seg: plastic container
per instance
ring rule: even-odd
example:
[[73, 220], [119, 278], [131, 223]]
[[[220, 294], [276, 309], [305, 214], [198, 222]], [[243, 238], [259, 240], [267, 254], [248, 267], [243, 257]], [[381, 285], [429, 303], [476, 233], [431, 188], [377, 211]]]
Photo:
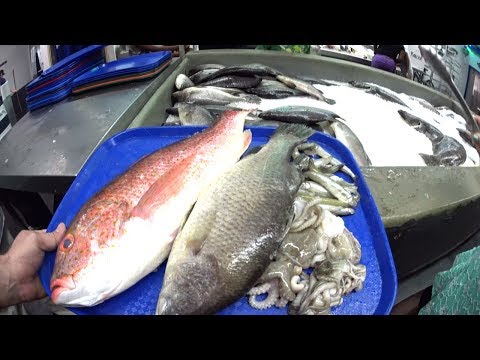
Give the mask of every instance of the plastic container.
[[111, 78], [114, 78], [120, 76], [146, 72], [153, 70], [172, 58], [171, 52], [163, 51], [134, 56], [107, 63], [92, 69], [74, 79], [71, 86], [76, 87], [85, 84]]
[[[343, 217], [347, 228], [356, 236], [362, 246], [362, 256], [361, 263], [367, 267], [367, 273], [362, 291], [352, 293], [345, 297], [343, 304], [332, 309], [332, 314], [389, 314], [396, 296], [397, 284], [395, 268], [388, 240], [377, 208], [359, 168], [352, 154], [342, 143], [327, 135], [317, 132], [309, 139], [320, 144], [329, 152], [347, 165], [358, 176], [358, 188], [361, 198], [354, 215]], [[204, 127], [183, 126], [179, 127], [167, 127], [139, 128], [128, 130], [118, 134], [103, 143], [91, 156], [78, 175], [60, 204], [47, 230], [52, 232], [61, 221], [68, 225], [84, 203], [114, 178], [125, 171], [134, 163], [147, 154], [201, 131]], [[159, 268], [122, 293], [94, 307], [82, 308], [68, 308], [75, 313], [91, 315], [104, 314], [154, 314], [163, 278], [166, 260]], [[245, 297], [220, 312], [220, 314], [277, 315], [287, 315], [287, 308], [279, 309], [256, 310], [252, 308]], [[55, 260], [55, 251], [46, 255], [40, 271], [40, 279], [47, 293], [51, 295], [49, 284]], [[274, 132], [275, 128], [249, 127], [252, 131], [253, 137], [250, 148], [266, 143]]]

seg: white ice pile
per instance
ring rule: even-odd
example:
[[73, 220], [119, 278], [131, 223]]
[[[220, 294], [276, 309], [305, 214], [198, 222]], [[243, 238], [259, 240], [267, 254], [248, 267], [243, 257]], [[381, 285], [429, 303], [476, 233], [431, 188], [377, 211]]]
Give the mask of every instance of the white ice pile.
[[313, 85], [323, 92], [325, 97], [333, 99], [337, 102], [333, 105], [307, 97], [292, 97], [284, 99], [263, 99], [258, 110], [264, 110], [287, 105], [301, 105], [317, 107], [333, 111], [343, 118], [362, 143], [371, 161], [373, 166], [426, 166], [419, 153], [432, 154], [432, 144], [425, 135], [420, 133], [406, 123], [399, 114], [398, 110], [402, 109], [415, 115], [434, 126], [444, 134], [455, 139], [466, 148], [467, 159], [462, 166], [477, 166], [480, 162], [479, 154], [459, 135], [457, 128], [466, 129], [466, 123], [463, 117], [450, 110], [439, 110], [441, 115], [437, 115], [406, 94], [394, 92], [384, 87], [382, 89], [395, 95], [410, 107], [410, 110], [399, 104], [384, 100], [378, 96], [367, 93], [362, 89], [353, 87], [346, 83], [335, 82], [340, 86]]

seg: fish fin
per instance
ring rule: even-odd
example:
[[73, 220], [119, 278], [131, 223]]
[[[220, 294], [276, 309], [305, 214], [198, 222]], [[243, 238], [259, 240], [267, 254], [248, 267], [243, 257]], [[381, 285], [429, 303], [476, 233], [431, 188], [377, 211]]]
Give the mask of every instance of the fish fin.
[[[210, 232], [214, 224], [217, 220], [217, 212], [213, 209], [209, 209], [210, 211], [205, 212], [199, 216], [198, 213], [193, 216], [193, 221], [201, 221], [201, 226], [188, 227], [184, 229], [179, 233], [178, 237], [183, 237], [187, 240], [185, 244], [185, 250], [190, 254], [194, 256], [198, 255], [203, 247], [207, 239], [209, 238]], [[191, 215], [188, 219], [192, 219]]]
[[303, 141], [307, 139], [315, 133], [315, 130], [310, 127], [303, 125], [294, 123], [288, 124], [282, 124], [278, 127], [276, 131], [272, 137], [274, 139], [280, 136], [290, 135], [298, 139], [299, 142]]
[[132, 217], [139, 217], [145, 219], [149, 218], [153, 210], [166, 203], [171, 198], [180, 192], [183, 187], [182, 175], [189, 167], [194, 165], [196, 156], [192, 155], [185, 159], [178, 165], [173, 167], [156, 180], [143, 196], [141, 198], [136, 206], [132, 209]]
[[250, 146], [252, 139], [252, 135], [251, 130], [245, 130], [243, 133], [243, 138], [244, 136], [243, 142], [243, 146], [244, 146], [241, 153], [243, 154], [248, 148]]
[[421, 153], [419, 155], [421, 156], [427, 166], [436, 166], [440, 165], [438, 158], [433, 155], [429, 155]]

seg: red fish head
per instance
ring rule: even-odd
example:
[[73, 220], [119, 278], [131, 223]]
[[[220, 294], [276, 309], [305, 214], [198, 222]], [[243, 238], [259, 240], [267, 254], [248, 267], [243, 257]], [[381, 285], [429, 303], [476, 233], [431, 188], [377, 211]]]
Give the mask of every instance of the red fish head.
[[[96, 196], [82, 208], [67, 230], [66, 234], [58, 246], [53, 273], [50, 284], [50, 288], [52, 292], [52, 300], [57, 304], [72, 306], [90, 306], [97, 303], [102, 294], [98, 295], [98, 290], [91, 280], [97, 258], [103, 256], [104, 250], [114, 245], [115, 240], [121, 235], [122, 226], [127, 217], [128, 204], [122, 201], [115, 201], [108, 199], [102, 200]], [[100, 282], [104, 274], [96, 273]]]

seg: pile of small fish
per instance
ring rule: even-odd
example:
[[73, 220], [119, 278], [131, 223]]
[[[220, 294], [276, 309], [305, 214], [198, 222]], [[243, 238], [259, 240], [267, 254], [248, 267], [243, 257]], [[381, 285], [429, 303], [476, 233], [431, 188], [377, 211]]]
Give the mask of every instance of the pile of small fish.
[[[156, 310], [156, 314], [214, 314], [246, 295], [260, 282], [272, 280], [269, 269], [283, 263], [282, 256], [303, 269], [312, 266], [316, 267], [309, 276], [295, 268], [283, 278], [294, 295], [280, 292], [282, 302], [294, 300], [289, 310], [293, 314], [325, 314], [333, 306], [340, 304], [342, 296], [362, 287], [366, 269], [357, 263], [361, 258], [359, 242], [343, 227], [343, 221], [332, 214], [352, 214], [359, 200], [356, 186], [333, 174], [339, 170], [356, 179], [351, 170], [316, 144], [304, 142], [315, 132], [311, 128], [298, 124], [282, 124], [264, 147], [255, 149], [239, 160], [251, 143], [251, 132], [243, 129], [248, 111], [226, 111], [211, 125], [203, 131], [159, 150], [140, 160], [87, 201], [74, 218], [58, 248], [51, 281], [52, 299], [57, 304], [71, 306], [94, 306], [124, 291], [153, 271], [169, 257]], [[287, 251], [288, 245], [307, 246], [312, 257], [296, 258]]]
[[[247, 109], [252, 111], [247, 118], [246, 124], [250, 126], [277, 126], [283, 122], [304, 124], [335, 137], [350, 149], [360, 166], [376, 165], [371, 160], [359, 138], [359, 134], [354, 131], [361, 124], [356, 124], [350, 119], [338, 115], [339, 107], [332, 111], [332, 107], [338, 100], [327, 98], [321, 90], [332, 87], [348, 87], [360, 90], [387, 103], [396, 105], [395, 114], [405, 119], [405, 112], [428, 124], [442, 117], [441, 113], [426, 100], [403, 94], [398, 94], [391, 90], [371, 83], [353, 81], [342, 83], [319, 79], [301, 78], [282, 74], [279, 70], [260, 64], [251, 64], [231, 66], [225, 66], [218, 64], [204, 64], [192, 68], [187, 75], [181, 73], [177, 76], [175, 84], [177, 91], [172, 94], [174, 106], [167, 109], [168, 116], [165, 125], [210, 125], [218, 114], [228, 109]], [[437, 136], [434, 141], [428, 133], [422, 132], [432, 143], [431, 154], [417, 153], [427, 166], [458, 166], [464, 164], [468, 157], [475, 166], [479, 159], [477, 152], [472, 153], [468, 130], [461, 126], [457, 128], [460, 138], [449, 136], [438, 129], [439, 133], [444, 135], [444, 140], [439, 141]], [[420, 115], [411, 108], [412, 104], [419, 104], [426, 112]], [[369, 123], [363, 123], [362, 127], [369, 127]], [[423, 116], [431, 117], [428, 122]], [[384, 165], [396, 166], [393, 163]], [[394, 113], [387, 116], [393, 118]], [[404, 120], [408, 124], [412, 123], [408, 120]]]

